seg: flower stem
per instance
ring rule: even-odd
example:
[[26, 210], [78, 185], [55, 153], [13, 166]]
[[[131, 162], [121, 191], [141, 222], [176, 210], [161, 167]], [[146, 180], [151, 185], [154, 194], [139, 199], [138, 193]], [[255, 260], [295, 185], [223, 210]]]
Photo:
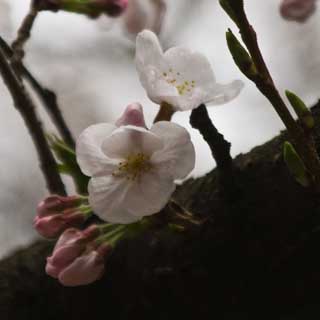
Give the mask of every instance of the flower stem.
[[118, 225], [109, 224], [102, 226], [102, 232], [106, 233], [104, 234], [97, 239], [97, 242], [100, 244], [106, 242], [111, 245], [114, 246], [119, 239], [123, 236], [127, 230], [128, 226], [126, 225]]
[[160, 104], [160, 109], [154, 120], [154, 123], [161, 121], [169, 121], [171, 120], [173, 115], [176, 112], [172, 109], [174, 108], [169, 104], [165, 102], [164, 102]]

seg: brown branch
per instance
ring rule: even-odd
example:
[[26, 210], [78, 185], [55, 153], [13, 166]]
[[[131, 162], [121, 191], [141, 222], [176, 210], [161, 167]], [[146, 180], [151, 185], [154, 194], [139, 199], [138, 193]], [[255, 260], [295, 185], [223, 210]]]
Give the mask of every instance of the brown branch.
[[236, 23], [240, 30], [241, 37], [247, 48], [258, 72], [258, 75], [250, 77], [260, 91], [270, 102], [287, 128], [289, 133], [298, 152], [311, 174], [314, 176], [315, 180], [316, 189], [320, 189], [320, 160], [315, 148], [313, 140], [306, 136], [303, 129], [295, 120], [292, 116], [274, 84], [273, 80], [267, 67], [259, 47], [255, 30], [250, 24], [247, 18], [244, 8], [243, 1], [235, 0], [230, 0], [230, 5], [232, 5], [236, 18]]
[[[25, 66], [22, 63], [19, 71], [23, 77], [25, 77], [30, 83], [33, 88], [40, 98], [44, 106], [56, 127], [63, 139], [70, 147], [74, 147], [75, 143], [71, 133], [64, 119], [61, 111], [58, 106], [56, 94], [52, 91], [42, 86], [39, 82]], [[0, 37], [0, 46], [3, 50], [9, 59], [13, 56], [13, 52], [9, 45], [7, 44], [5, 40]]]
[[47, 142], [45, 134], [43, 130], [42, 125], [36, 114], [34, 105], [31, 99], [27, 93], [22, 83], [15, 74], [2, 49], [0, 47], [0, 72], [7, 87], [10, 92], [16, 108], [20, 113], [24, 120], [35, 145], [40, 161], [40, 165], [45, 178], [48, 190], [52, 193], [56, 193], [62, 195], [66, 194], [64, 186], [58, 171], [58, 167]]
[[15, 41], [12, 43], [12, 47], [14, 54], [12, 58], [12, 63], [17, 69], [19, 68], [25, 53], [24, 52], [24, 46], [28, 39], [30, 38], [31, 30], [33, 26], [37, 16], [38, 12], [37, 8], [32, 3], [30, 9], [29, 13], [27, 15], [24, 19], [18, 31], [17, 37]]
[[213, 124], [209, 116], [206, 106], [203, 104], [191, 112], [190, 121], [191, 126], [199, 131], [209, 146], [211, 151], [212, 155], [216, 162], [218, 173], [219, 171], [220, 182], [224, 189], [234, 189], [235, 184], [234, 181], [234, 170], [232, 158], [230, 152], [231, 144], [225, 140], [223, 135], [219, 133], [217, 129]]

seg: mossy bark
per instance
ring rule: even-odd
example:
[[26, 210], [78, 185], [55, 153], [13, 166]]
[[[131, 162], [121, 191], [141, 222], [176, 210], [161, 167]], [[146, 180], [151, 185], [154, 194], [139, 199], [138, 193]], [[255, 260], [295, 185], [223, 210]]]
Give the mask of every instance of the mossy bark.
[[[74, 288], [65, 288], [44, 273], [45, 257], [51, 253], [53, 243], [41, 241], [18, 251], [0, 262], [0, 315], [2, 320], [31, 319], [111, 319], [274, 319], [311, 319], [319, 317], [320, 259], [319, 255], [320, 239], [320, 196], [299, 186], [290, 175], [282, 159], [282, 146], [287, 134], [283, 133], [276, 138], [244, 155], [239, 155], [234, 161], [235, 167], [234, 178], [237, 192], [220, 189], [216, 170], [199, 179], [188, 181], [174, 194], [179, 203], [197, 215], [204, 223], [180, 234], [166, 229], [158, 232], [150, 231], [131, 241], [123, 241], [108, 260], [105, 276], [98, 282], [89, 286]], [[320, 133], [320, 105], [312, 109], [318, 124], [315, 133]], [[315, 140], [320, 147], [319, 134]]]

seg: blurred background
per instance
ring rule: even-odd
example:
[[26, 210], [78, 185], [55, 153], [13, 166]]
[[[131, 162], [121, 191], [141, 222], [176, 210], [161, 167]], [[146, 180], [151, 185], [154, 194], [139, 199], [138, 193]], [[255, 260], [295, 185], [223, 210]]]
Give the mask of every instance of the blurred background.
[[[159, 108], [149, 101], [139, 82], [133, 61], [134, 57], [134, 37], [127, 34], [121, 17], [116, 19], [102, 17], [97, 20], [90, 20], [79, 15], [63, 13], [41, 13], [34, 27], [32, 37], [27, 46], [26, 65], [42, 83], [57, 93], [60, 106], [75, 137], [88, 125], [99, 122], [114, 121], [129, 103], [137, 101], [143, 104], [148, 125], [151, 123]], [[233, 156], [248, 151], [253, 147], [266, 141], [274, 136], [282, 129], [282, 125], [270, 105], [251, 83], [242, 76], [233, 63], [225, 42], [225, 32], [228, 27], [237, 30], [219, 6], [218, 0], [166, 0], [168, 8], [160, 38], [165, 49], [175, 45], [183, 45], [206, 54], [212, 64], [218, 82], [225, 83], [235, 79], [242, 79], [246, 85], [240, 96], [229, 104], [210, 108], [210, 115], [214, 123], [231, 143]], [[34, 147], [20, 116], [15, 109], [4, 85], [0, 80], [0, 183], [0, 258], [17, 247], [26, 245], [37, 236], [31, 227], [37, 203], [47, 194]], [[255, 0], [246, 0], [247, 11], [250, 19], [257, 31], [263, 53], [279, 90], [289, 89], [297, 93], [310, 105], [314, 104], [320, 96], [320, 61], [319, 48], [320, 26], [319, 11], [304, 24], [284, 21], [280, 16], [278, 8], [280, 0], [259, 1]], [[0, 0], [0, 35], [11, 42], [30, 4], [30, 0]], [[214, 164], [206, 145], [196, 131], [192, 130], [188, 123], [189, 111], [174, 116], [174, 121], [187, 127], [196, 146], [197, 162], [192, 176], [200, 176], [212, 169]], [[39, 112], [43, 117], [47, 131], [54, 132], [54, 128], [40, 107]]]

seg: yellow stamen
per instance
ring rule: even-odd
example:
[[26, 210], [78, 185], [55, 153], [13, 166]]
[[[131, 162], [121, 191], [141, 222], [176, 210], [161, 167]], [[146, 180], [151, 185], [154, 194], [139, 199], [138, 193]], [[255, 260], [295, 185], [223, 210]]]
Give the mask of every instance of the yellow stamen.
[[152, 166], [151, 165], [149, 161], [150, 157], [142, 153], [138, 153], [136, 154], [132, 154], [128, 156], [124, 162], [120, 162], [116, 171], [111, 174], [114, 176], [120, 176], [125, 175], [128, 180], [135, 180], [135, 179], [140, 177], [141, 174], [146, 172], [150, 170]]

